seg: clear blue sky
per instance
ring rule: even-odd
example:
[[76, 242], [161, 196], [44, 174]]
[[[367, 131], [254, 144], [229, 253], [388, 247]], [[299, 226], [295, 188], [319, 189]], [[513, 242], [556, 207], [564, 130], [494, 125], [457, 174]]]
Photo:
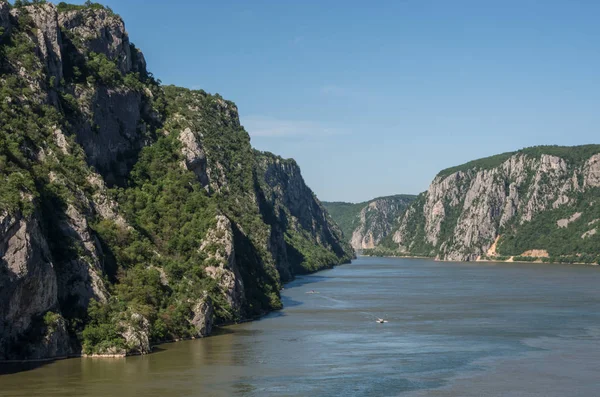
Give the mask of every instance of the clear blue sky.
[[131, 40], [144, 52], [150, 70], [165, 83], [203, 89], [237, 102], [243, 124], [252, 137], [254, 147], [297, 159], [306, 181], [322, 200], [360, 201], [383, 195], [424, 191], [438, 170], [477, 158], [528, 146], [544, 144], [574, 145], [600, 142], [600, 0], [429, 1], [425, 0], [382, 1], [372, 6], [363, 1], [159, 1], [107, 0], [108, 4], [124, 18]]

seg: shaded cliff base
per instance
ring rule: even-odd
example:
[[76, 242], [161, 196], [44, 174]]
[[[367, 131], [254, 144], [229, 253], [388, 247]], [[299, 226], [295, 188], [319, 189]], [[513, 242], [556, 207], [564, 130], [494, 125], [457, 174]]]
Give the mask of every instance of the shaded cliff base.
[[[123, 359], [127, 357], [151, 354], [161, 351], [161, 346], [167, 344], [199, 339], [223, 334], [232, 331], [228, 331], [229, 326], [255, 321], [260, 319], [269, 314], [283, 309], [283, 307], [234, 321], [224, 322], [212, 326], [207, 334], [195, 336], [177, 338], [153, 342], [146, 350], [129, 350], [110, 353], [96, 354], [75, 353], [51, 357], [32, 359], [22, 359], [0, 360], [0, 376], [13, 373], [36, 369], [44, 365], [50, 364], [56, 361], [75, 358], [104, 359]], [[291, 279], [283, 285], [282, 291], [286, 285], [295, 280]], [[327, 270], [335, 267], [339, 265], [332, 265], [330, 268], [320, 270]], [[350, 260], [340, 264], [341, 265], [347, 264], [351, 262]], [[312, 274], [317, 272], [306, 272], [302, 274]]]

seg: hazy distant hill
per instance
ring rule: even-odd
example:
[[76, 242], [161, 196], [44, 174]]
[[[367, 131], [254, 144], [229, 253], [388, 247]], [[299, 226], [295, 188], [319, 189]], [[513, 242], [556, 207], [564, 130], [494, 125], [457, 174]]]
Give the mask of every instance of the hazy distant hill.
[[365, 202], [356, 204], [343, 202], [323, 202], [323, 204], [333, 219], [340, 227], [346, 239], [351, 242], [353, 248], [358, 249], [372, 248], [376, 245], [392, 231], [399, 218], [403, 213], [407, 206], [413, 201], [416, 196], [410, 195], [392, 195], [394, 196], [381, 197]]

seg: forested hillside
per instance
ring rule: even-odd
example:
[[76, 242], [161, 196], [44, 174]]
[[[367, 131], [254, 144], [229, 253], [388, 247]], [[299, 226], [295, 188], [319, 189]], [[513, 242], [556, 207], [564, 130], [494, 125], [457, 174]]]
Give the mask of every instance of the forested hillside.
[[247, 319], [281, 307], [279, 291], [283, 283], [298, 275], [350, 261], [354, 252], [303, 180], [296, 162], [253, 150], [248, 134], [240, 124], [237, 107], [217, 94], [163, 85], [148, 72], [143, 54], [130, 42], [122, 19], [107, 7], [89, 2], [81, 6], [19, 1], [12, 5], [0, 0], [0, 359], [46, 358], [84, 353], [117, 355], [148, 352], [153, 342], [208, 335], [214, 324]]

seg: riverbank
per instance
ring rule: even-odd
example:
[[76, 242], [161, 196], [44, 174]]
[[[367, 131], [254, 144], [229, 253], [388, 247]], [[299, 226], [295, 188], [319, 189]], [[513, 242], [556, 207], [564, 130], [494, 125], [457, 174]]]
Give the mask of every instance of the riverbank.
[[[0, 365], [7, 364], [7, 365], [16, 364], [31, 364], [40, 363], [40, 364], [76, 358], [105, 359], [123, 359], [129, 357], [152, 354], [155, 348], [159, 348], [161, 345], [206, 338], [215, 335], [215, 329], [223, 329], [229, 326], [242, 324], [258, 320], [266, 316], [271, 313], [284, 309], [282, 308], [264, 312], [258, 315], [236, 321], [221, 323], [213, 326], [213, 330], [207, 335], [203, 336], [180, 338], [169, 340], [158, 341], [150, 346], [150, 352], [146, 353], [141, 353], [136, 351], [121, 353], [93, 354], [76, 353], [68, 355], [64, 355], [53, 357], [49, 357], [37, 359], [9, 360], [0, 360]], [[330, 265], [316, 271], [303, 274], [298, 274], [297, 276], [309, 275], [326, 270], [330, 270], [336, 267], [346, 265], [352, 263], [352, 260], [336, 265]], [[288, 284], [293, 283], [296, 277], [283, 284], [280, 291], [285, 289]], [[355, 254], [353, 259], [357, 259]], [[3, 373], [0, 370], [0, 375]]]
[[533, 260], [517, 260], [513, 259], [517, 256], [512, 256], [505, 260], [493, 259], [483, 259], [479, 258], [474, 261], [464, 261], [446, 260], [433, 257], [421, 256], [395, 255], [363, 255], [358, 256], [378, 258], [377, 257], [383, 258], [408, 259], [425, 259], [434, 261], [438, 262], [459, 263], [463, 262], [466, 263], [487, 262], [492, 263], [520, 263], [525, 264], [529, 263], [542, 264], [580, 265], [599, 266], [598, 263], [570, 262], [565, 262], [545, 261], [540, 258]]

